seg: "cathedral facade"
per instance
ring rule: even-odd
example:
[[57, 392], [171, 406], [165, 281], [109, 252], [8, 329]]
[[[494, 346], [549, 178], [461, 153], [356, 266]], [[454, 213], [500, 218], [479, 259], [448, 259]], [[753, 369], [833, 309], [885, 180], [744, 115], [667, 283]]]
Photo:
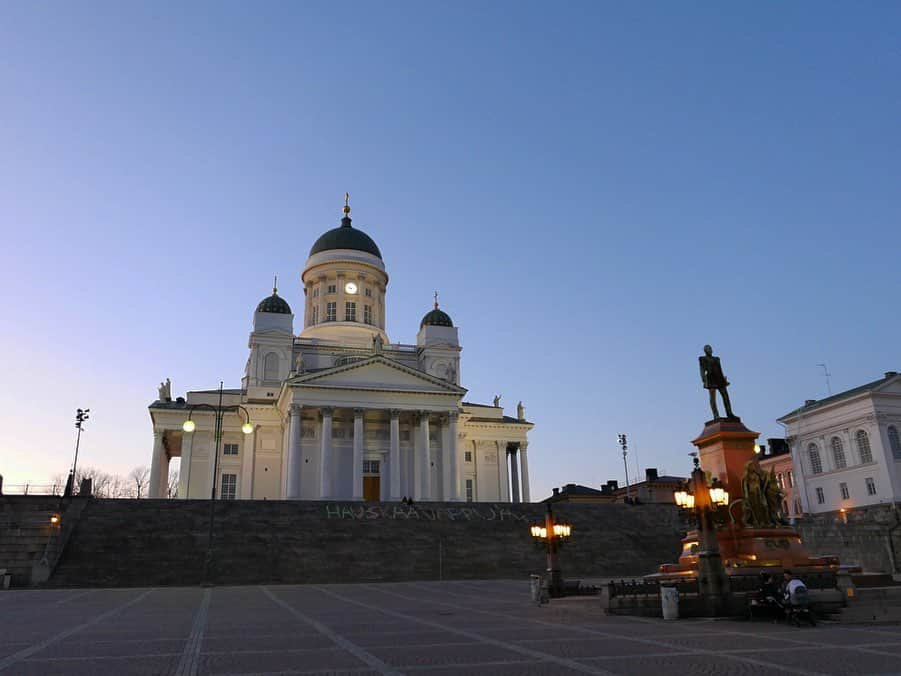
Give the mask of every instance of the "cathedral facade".
[[168, 381], [160, 387], [160, 397], [149, 407], [154, 436], [149, 497], [166, 497], [170, 458], [181, 457], [178, 491], [179, 498], [210, 498], [214, 487], [216, 498], [397, 501], [404, 497], [425, 501], [530, 501], [527, 436], [532, 427], [520, 402], [514, 417], [506, 415], [497, 396], [491, 405], [463, 401], [467, 391], [460, 383], [461, 348], [457, 327], [437, 303], [421, 320], [415, 344], [392, 343], [385, 330], [388, 274], [379, 248], [367, 234], [353, 226], [347, 204], [340, 226], [326, 232], [314, 242], [301, 277], [304, 295], [302, 329], [296, 334], [292, 309], [276, 290], [256, 306], [241, 389], [190, 390], [184, 398], [171, 399]]

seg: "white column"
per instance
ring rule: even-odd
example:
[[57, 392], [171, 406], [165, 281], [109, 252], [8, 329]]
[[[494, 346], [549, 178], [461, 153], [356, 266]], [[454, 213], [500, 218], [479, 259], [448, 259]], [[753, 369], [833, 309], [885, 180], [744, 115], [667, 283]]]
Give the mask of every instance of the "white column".
[[503, 442], [497, 442], [497, 458], [499, 486], [498, 499], [502, 502], [507, 502], [510, 500], [509, 495], [509, 485], [510, 481], [509, 472], [509, 465], [508, 460]]
[[441, 500], [446, 501], [452, 500], [452, 488], [450, 467], [451, 463], [449, 431], [450, 433], [450, 429], [449, 421], [442, 416], [441, 421], [441, 451], [440, 486], [440, 496]]
[[364, 444], [364, 410], [360, 408], [354, 408], [354, 415], [353, 459], [352, 478], [352, 496], [354, 500], [363, 500], [363, 466]]
[[521, 462], [522, 500], [526, 503], [531, 502], [530, 497], [530, 489], [527, 454], [527, 442], [521, 442], [520, 446]]
[[320, 471], [320, 499], [329, 499], [332, 495], [332, 433], [333, 411], [332, 407], [323, 407], [321, 410], [322, 415], [321, 430], [321, 448]]
[[417, 439], [417, 446], [415, 450], [415, 467], [414, 500], [431, 500], [430, 479], [430, 451], [429, 428], [429, 411], [420, 411], [419, 416], [416, 435]]
[[298, 404], [291, 404], [289, 408], [288, 444], [287, 451], [288, 460], [287, 469], [286, 498], [295, 500], [301, 498], [301, 468], [302, 458], [301, 443], [302, 431], [301, 427], [302, 419], [302, 407]]
[[242, 499], [252, 499], [253, 485], [253, 473], [255, 458], [257, 432], [257, 426], [252, 434], [243, 434], [242, 453], [241, 488], [238, 498]]
[[458, 413], [454, 411], [449, 413], [448, 420], [449, 442], [449, 449], [448, 454], [450, 458], [449, 471], [451, 488], [450, 493], [445, 496], [445, 500], [455, 501], [459, 501], [460, 497], [459, 474], [458, 425]]
[[520, 493], [519, 472], [517, 462], [518, 460], [516, 451], [514, 448], [509, 454], [509, 458], [511, 469], [512, 502], [517, 503], [521, 502]]
[[[161, 474], [163, 470], [163, 457], [165, 449], [163, 445], [164, 431], [160, 429], [154, 429], [154, 440], [150, 471], [150, 477], [148, 489], [148, 498], [161, 498], [165, 497], [165, 493], [161, 493]], [[72, 488], [77, 491], [77, 486]]]
[[182, 436], [181, 453], [181, 457], [178, 494], [181, 499], [189, 499], [190, 479], [192, 460], [192, 449], [194, 432], [183, 432]]
[[390, 440], [389, 461], [390, 481], [389, 496], [391, 501], [397, 501], [401, 500], [400, 475], [399, 423], [400, 410], [394, 409], [390, 410]]

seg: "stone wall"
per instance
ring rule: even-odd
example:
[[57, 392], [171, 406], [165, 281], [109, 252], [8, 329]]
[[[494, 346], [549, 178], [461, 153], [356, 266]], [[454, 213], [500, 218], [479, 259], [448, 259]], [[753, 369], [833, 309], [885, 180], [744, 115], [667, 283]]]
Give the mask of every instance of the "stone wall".
[[[215, 503], [213, 552], [210, 579], [218, 584], [363, 582], [412, 580], [520, 578], [545, 569], [544, 549], [533, 542], [528, 526], [543, 522], [545, 506], [479, 503], [425, 503], [411, 507], [396, 503], [363, 504], [359, 503], [267, 501], [222, 501]], [[61, 586], [191, 585], [202, 581], [210, 511], [209, 501], [145, 500], [93, 500], [85, 507], [49, 584]], [[573, 524], [573, 534], [562, 550], [562, 565], [566, 578], [638, 575], [653, 572], [661, 561], [675, 561], [679, 554], [681, 533], [675, 509], [666, 505], [562, 505], [554, 508], [559, 520]]]
[[33, 564], [43, 556], [55, 532], [49, 518], [60, 509], [60, 499], [52, 496], [0, 496], [0, 569], [6, 569], [7, 573], [12, 576], [11, 585], [18, 587], [26, 586], [30, 583]]
[[898, 558], [901, 552], [901, 505], [897, 503], [853, 509], [847, 512], [845, 521], [839, 511], [810, 515], [796, 521], [795, 528], [800, 532], [804, 544], [812, 555], [837, 555], [843, 565], [859, 565], [867, 572], [879, 572], [890, 573], [901, 572], [901, 562]]

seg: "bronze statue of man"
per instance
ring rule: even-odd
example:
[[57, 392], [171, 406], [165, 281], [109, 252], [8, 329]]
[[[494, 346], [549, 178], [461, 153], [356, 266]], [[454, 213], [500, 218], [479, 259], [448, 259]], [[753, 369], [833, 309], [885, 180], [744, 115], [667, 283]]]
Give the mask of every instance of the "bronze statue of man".
[[700, 371], [703, 387], [709, 391], [711, 409], [715, 420], [720, 418], [716, 400], [716, 390], [722, 396], [727, 418], [734, 418], [727, 389], [729, 383], [723, 373], [719, 357], [714, 357], [711, 345], [705, 345], [703, 349], [705, 354], [699, 357]]

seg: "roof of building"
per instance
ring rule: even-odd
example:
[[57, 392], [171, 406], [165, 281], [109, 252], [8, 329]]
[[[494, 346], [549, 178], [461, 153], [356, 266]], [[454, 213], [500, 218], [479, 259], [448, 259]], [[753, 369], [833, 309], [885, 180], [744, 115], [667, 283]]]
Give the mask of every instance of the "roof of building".
[[526, 420], [522, 420], [509, 416], [504, 415], [503, 418], [486, 418], [472, 417], [468, 419], [472, 422], [494, 423], [511, 424], [533, 424]]
[[261, 301], [256, 308], [256, 312], [283, 314], [291, 314], [292, 312], [288, 303], [278, 295], [276, 289], [273, 289], [273, 294]]
[[313, 245], [310, 251], [310, 256], [328, 250], [346, 249], [362, 251], [373, 255], [380, 259], [382, 258], [379, 248], [371, 237], [361, 230], [352, 227], [348, 209], [341, 221], [341, 225], [322, 234]]
[[420, 328], [427, 325], [434, 326], [439, 326], [452, 327], [453, 325], [452, 321], [449, 315], [436, 307], [425, 315], [421, 321]]
[[832, 395], [823, 399], [814, 401], [810, 404], [806, 404], [787, 413], [780, 417], [780, 420], [786, 418], [796, 415], [800, 413], [805, 413], [835, 402], [861, 394], [872, 391], [894, 378], [899, 376], [897, 371], [890, 371], [885, 373], [884, 377], [866, 384]]
[[580, 497], [606, 497], [607, 494], [597, 489], [578, 484], [572, 483], [564, 485], [559, 489], [554, 489], [555, 492], [550, 496], [541, 502], [556, 501], [567, 498]]

